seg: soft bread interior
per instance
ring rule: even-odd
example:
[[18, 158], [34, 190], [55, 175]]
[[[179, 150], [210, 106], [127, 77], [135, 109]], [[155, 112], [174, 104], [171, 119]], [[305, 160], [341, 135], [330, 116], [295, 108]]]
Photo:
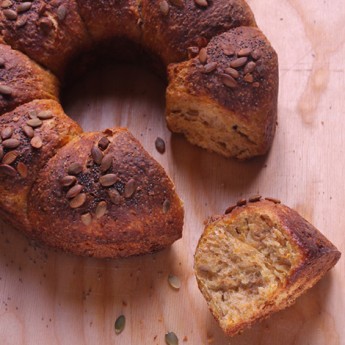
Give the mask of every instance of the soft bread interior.
[[211, 310], [220, 323], [221, 327], [230, 334], [235, 333], [246, 324], [268, 313], [273, 306], [280, 301], [279, 292], [287, 283], [288, 278], [298, 265], [301, 259], [301, 255], [295, 242], [291, 240], [289, 233], [276, 223], [269, 214], [255, 213], [248, 214], [244, 212], [233, 218], [226, 218], [209, 225], [200, 241], [195, 257], [195, 269], [199, 285], [209, 304]]

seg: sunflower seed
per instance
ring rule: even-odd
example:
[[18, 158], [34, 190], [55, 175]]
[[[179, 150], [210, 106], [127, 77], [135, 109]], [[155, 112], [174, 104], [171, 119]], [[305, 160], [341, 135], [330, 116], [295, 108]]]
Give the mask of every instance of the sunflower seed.
[[155, 141], [155, 146], [157, 151], [162, 154], [164, 153], [166, 148], [165, 147], [165, 142], [162, 138], [158, 137], [157, 137]]
[[255, 195], [251, 197], [247, 200], [250, 202], [255, 202], [260, 201], [261, 197], [261, 195]]
[[22, 178], [26, 178], [28, 175], [28, 169], [26, 165], [24, 163], [20, 162], [17, 165], [17, 170], [18, 172]]
[[0, 94], [9, 96], [12, 95], [13, 91], [14, 90], [10, 87], [5, 85], [0, 85]]
[[206, 64], [208, 56], [207, 57], [207, 52], [206, 48], [202, 48], [201, 50], [200, 48], [199, 56], [199, 60], [201, 64]]
[[1, 129], [1, 136], [3, 140], [8, 139], [12, 136], [13, 132], [13, 128], [9, 127], [5, 127], [2, 131]]
[[75, 197], [82, 191], [83, 187], [82, 185], [78, 184], [77, 184], [70, 189], [69, 190], [66, 195], [67, 198], [70, 199], [74, 198]]
[[53, 115], [51, 111], [47, 110], [48, 111], [42, 111], [37, 114], [37, 117], [42, 120], [45, 120], [53, 118]]
[[249, 83], [253, 83], [254, 79], [252, 75], [252, 74], [249, 73], [245, 75], [243, 79], [245, 81]]
[[35, 136], [31, 139], [30, 143], [33, 148], [39, 149], [41, 148], [43, 144], [42, 140], [39, 136]]
[[168, 282], [170, 286], [174, 289], [179, 290], [181, 286], [181, 282], [180, 280], [177, 276], [170, 274], [169, 274], [168, 278]]
[[100, 170], [101, 172], [105, 172], [111, 168], [113, 160], [113, 156], [110, 154], [106, 154], [103, 158], [101, 163]]
[[165, 199], [164, 203], [163, 201], [163, 213], [165, 214], [170, 210], [171, 204], [169, 200], [168, 199]]
[[3, 8], [7, 8], [12, 6], [14, 4], [9, 0], [4, 0], [3, 2], [2, 0], [0, 7]]
[[207, 0], [194, 0], [196, 4], [202, 7], [207, 7], [208, 5], [208, 4]]
[[27, 11], [31, 8], [32, 4], [31, 2], [24, 2], [20, 4], [17, 7], [17, 13], [22, 13]]
[[230, 67], [237, 68], [242, 66], [246, 64], [248, 58], [246, 57], [241, 57], [236, 59], [235, 59], [230, 62]]
[[210, 73], [214, 71], [217, 67], [217, 62], [211, 62], [207, 64], [206, 64], [203, 69], [203, 73]]
[[129, 198], [132, 197], [135, 192], [137, 188], [136, 183], [134, 179], [131, 179], [126, 183], [124, 193], [125, 198]]
[[169, 10], [169, 5], [167, 1], [166, 0], [162, 0], [159, 5], [160, 10], [162, 14], [166, 16], [167, 14], [168, 16]]
[[244, 74], [251, 73], [255, 70], [256, 64], [255, 62], [251, 61], [249, 62], [248, 62], [244, 68]]
[[0, 174], [1, 174], [9, 176], [16, 176], [17, 174], [16, 170], [13, 167], [9, 165], [1, 164], [0, 167]]
[[252, 51], [252, 49], [250, 48], [243, 48], [239, 50], [237, 54], [240, 57], [244, 56], [248, 56], [251, 55]]
[[228, 68], [227, 68], [224, 70], [226, 74], [228, 74], [234, 78], [236, 79], [238, 78], [240, 74], [239, 73], [236, 69], [230, 67]]
[[83, 223], [83, 224], [87, 226], [91, 224], [92, 220], [92, 217], [90, 213], [86, 213], [86, 214], [81, 215], [81, 220]]
[[124, 315], [120, 315], [116, 320], [114, 325], [115, 333], [118, 334], [119, 334], [124, 330], [125, 326], [126, 320]]
[[14, 149], [18, 147], [20, 145], [20, 141], [16, 139], [7, 139], [2, 142], [3, 147], [10, 149]]
[[73, 163], [69, 166], [68, 170], [68, 174], [71, 175], [76, 175], [82, 172], [83, 168], [83, 166], [79, 163]]
[[60, 184], [65, 187], [68, 187], [74, 184], [75, 182], [76, 184], [77, 178], [75, 176], [67, 175], [68, 176], [64, 176], [60, 181]]
[[99, 148], [104, 151], [108, 146], [110, 142], [107, 137], [103, 137], [99, 140], [98, 144]]
[[103, 158], [103, 154], [101, 150], [96, 146], [93, 146], [91, 150], [91, 155], [95, 163], [99, 165], [101, 164]]
[[17, 151], [9, 151], [3, 156], [2, 163], [5, 164], [9, 165], [13, 163], [17, 158], [19, 156], [19, 152]]
[[99, 202], [96, 208], [95, 214], [97, 219], [98, 219], [104, 216], [107, 211], [107, 203], [104, 201], [100, 201], [102, 202]]
[[17, 18], [17, 12], [13, 10], [9, 9], [5, 9], [7, 10], [3, 10], [3, 13], [5, 17], [9, 20], [16, 20]]
[[27, 125], [34, 128], [39, 127], [42, 125], [42, 121], [40, 119], [36, 118], [32, 118], [26, 122]]
[[107, 187], [113, 185], [118, 180], [117, 175], [113, 174], [109, 174], [101, 176], [99, 180], [101, 185], [105, 187]]
[[174, 332], [167, 332], [169, 333], [165, 334], [165, 341], [167, 345], [178, 345], [179, 341], [178, 342], [178, 338]]
[[64, 20], [67, 14], [67, 10], [65, 5], [60, 5], [57, 10], [57, 15], [59, 20], [62, 21]]
[[30, 138], [32, 138], [34, 135], [34, 131], [32, 127], [25, 125], [24, 127], [23, 125], [23, 130], [26, 136]]
[[84, 193], [80, 193], [70, 201], [70, 207], [74, 209], [74, 208], [78, 208], [82, 206], [85, 203], [86, 199], [86, 194]]
[[247, 203], [246, 199], [242, 199], [238, 200], [236, 205], [239, 206], [247, 205], [245, 204]]
[[112, 203], [116, 205], [119, 205], [121, 201], [121, 197], [118, 191], [116, 190], [109, 190], [108, 193], [108, 195]]
[[227, 74], [221, 74], [222, 81], [224, 85], [230, 88], [236, 88], [238, 84], [237, 83], [235, 79], [231, 76]]
[[4, 154], [3, 148], [4, 147], [0, 146], [0, 160], [1, 160]]

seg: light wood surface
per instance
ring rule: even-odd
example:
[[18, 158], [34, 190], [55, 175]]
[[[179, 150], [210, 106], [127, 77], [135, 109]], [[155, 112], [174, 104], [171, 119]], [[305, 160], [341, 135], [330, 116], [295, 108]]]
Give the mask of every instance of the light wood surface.
[[[239, 336], [230, 339], [225, 337], [213, 319], [197, 287], [192, 268], [194, 250], [203, 229], [203, 221], [207, 216], [223, 212], [225, 208], [239, 198], [257, 194], [276, 197], [297, 210], [332, 240], [345, 255], [344, 179], [345, 175], [345, 101], [344, 93], [345, 43], [345, 2], [340, 0], [327, 1], [311, 0], [250, 0], [259, 25], [271, 41], [279, 56], [280, 70], [279, 124], [273, 146], [268, 156], [244, 163], [224, 159], [192, 146], [181, 137], [169, 134], [164, 119], [164, 84], [152, 74], [138, 67], [118, 65], [91, 72], [70, 91], [65, 101], [67, 113], [80, 123], [85, 130], [96, 130], [114, 126], [127, 126], [144, 146], [166, 169], [176, 184], [177, 189], [185, 204], [186, 215], [183, 239], [177, 242], [169, 249], [156, 254], [122, 260], [105, 261], [71, 256], [33, 246], [19, 233], [0, 221], [0, 344], [91, 344], [164, 344], [164, 333], [174, 330], [182, 344], [281, 345], [332, 345], [345, 344], [345, 277], [344, 256], [330, 273], [292, 307], [275, 315]], [[122, 334], [115, 336], [114, 321], [121, 314], [126, 315], [126, 326]], [[177, 275], [182, 283], [180, 291], [173, 291], [166, 281], [170, 273]], [[167, 145], [167, 152], [161, 156], [153, 146], [157, 136], [164, 138]]]

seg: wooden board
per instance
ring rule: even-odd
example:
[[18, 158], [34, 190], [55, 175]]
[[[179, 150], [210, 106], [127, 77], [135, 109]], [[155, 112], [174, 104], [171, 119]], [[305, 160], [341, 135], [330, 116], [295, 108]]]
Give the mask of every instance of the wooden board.
[[[87, 130], [96, 130], [114, 126], [128, 126], [145, 147], [168, 171], [185, 203], [186, 214], [183, 239], [177, 242], [169, 249], [157, 254], [123, 260], [108, 261], [74, 257], [31, 246], [28, 239], [0, 221], [0, 344], [134, 344], [164, 344], [164, 333], [174, 331], [178, 336], [181, 344], [222, 344], [242, 345], [246, 344], [327, 345], [345, 344], [345, 277], [344, 257], [338, 264], [318, 285], [298, 300], [294, 306], [271, 317], [240, 336], [230, 339], [225, 337], [213, 319], [197, 287], [192, 268], [194, 250], [203, 229], [203, 221], [207, 216], [221, 212], [237, 199], [258, 193], [279, 198], [298, 211], [321, 230], [345, 253], [344, 229], [345, 123], [344, 71], [345, 63], [345, 2], [340, 0], [327, 1], [309, 0], [250, 0], [260, 26], [269, 38], [279, 54], [280, 70], [279, 124], [273, 147], [268, 156], [245, 163], [227, 160], [189, 145], [182, 137], [172, 136], [166, 128], [164, 117], [164, 85], [154, 76], [142, 69], [128, 66], [116, 66], [98, 71], [93, 71], [72, 90], [66, 100], [66, 111]], [[122, 335], [114, 335], [114, 320], [123, 313], [128, 321]], [[177, 275], [182, 281], [181, 291], [173, 291], [166, 281], [170, 273]], [[167, 152], [162, 156], [154, 149], [154, 141], [157, 136], [164, 138], [167, 144]]]

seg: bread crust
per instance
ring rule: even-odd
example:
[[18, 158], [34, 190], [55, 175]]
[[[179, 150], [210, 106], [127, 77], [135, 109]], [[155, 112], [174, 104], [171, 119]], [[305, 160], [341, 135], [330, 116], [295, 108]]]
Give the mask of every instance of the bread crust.
[[[31, 232], [31, 224], [28, 219], [27, 212], [28, 195], [40, 171], [50, 158], [55, 155], [58, 150], [75, 136], [81, 132], [81, 128], [64, 113], [59, 103], [52, 100], [36, 100], [18, 107], [14, 110], [1, 116], [0, 119], [0, 134], [3, 136], [6, 130], [12, 132], [10, 139], [18, 140], [18, 147], [6, 148], [4, 137], [0, 146], [1, 157], [0, 162], [0, 207], [3, 216], [9, 223], [28, 234]], [[41, 124], [35, 128], [27, 124], [34, 119], [38, 120], [37, 115], [50, 112], [50, 118], [40, 120]], [[37, 145], [32, 137], [38, 138], [42, 141], [42, 145]], [[12, 161], [10, 154], [14, 154], [16, 158]]]
[[[122, 257], [153, 252], [169, 245], [181, 237], [183, 222], [183, 208], [172, 183], [161, 166], [148, 155], [137, 140], [126, 129], [111, 129], [103, 133], [84, 133], [61, 149], [49, 162], [41, 172], [30, 195], [29, 206], [29, 216], [37, 238], [50, 245], [80, 255], [100, 257]], [[66, 175], [70, 165], [76, 162], [83, 166], [83, 171], [77, 175], [78, 182], [83, 188], [81, 192], [86, 194], [86, 201], [79, 208], [73, 209], [70, 205], [71, 200], [66, 197], [69, 188], [61, 187], [60, 180]], [[108, 170], [102, 172], [91, 156], [91, 151], [105, 136], [111, 142], [102, 154], [111, 156], [112, 164]], [[117, 176], [110, 186], [103, 186], [101, 177], [112, 174]], [[125, 189], [132, 179], [136, 191], [129, 197]], [[97, 209], [100, 203], [106, 203], [106, 213], [98, 218]], [[109, 192], [116, 192], [116, 204], [112, 201]], [[87, 224], [83, 223], [83, 215], [93, 219]]]
[[[209, 6], [203, 8], [197, 5], [194, 0], [177, 1], [147, 0], [142, 0], [141, 5], [141, 9], [143, 25], [143, 39], [144, 45], [161, 57], [166, 65], [173, 62], [179, 62], [188, 59], [188, 47], [203, 47], [213, 37], [232, 28], [240, 26], [256, 26], [256, 24], [253, 13], [245, 1], [239, 0], [214, 1], [209, 2]], [[162, 4], [166, 4], [168, 9], [168, 14], [162, 9]]]
[[3, 63], [0, 67], [0, 81], [1, 88], [5, 87], [8, 91], [4, 94], [0, 89], [0, 115], [12, 110], [18, 106], [36, 99], [50, 99], [57, 100], [59, 91], [58, 88], [59, 84], [57, 79], [49, 72], [45, 70], [23, 54], [13, 49], [7, 45], [0, 44], [0, 56]]
[[[243, 206], [235, 207], [230, 214], [215, 217], [207, 222], [205, 230], [200, 239], [196, 250], [194, 267], [199, 288], [208, 302], [211, 312], [226, 334], [233, 336], [257, 322], [268, 317], [273, 313], [283, 309], [294, 303], [296, 299], [319, 281], [337, 262], [340, 258], [341, 254], [333, 244], [320, 232], [311, 224], [304, 219], [295, 211], [288, 207], [281, 204], [267, 200], [263, 200], [257, 202], [249, 203]], [[201, 250], [207, 243], [207, 238], [220, 226], [225, 226], [240, 216], [244, 215], [249, 216], [255, 213], [268, 217], [273, 226], [279, 226], [284, 231], [296, 253], [297, 262], [293, 265], [287, 278], [274, 292], [270, 300], [266, 301], [264, 307], [258, 312], [245, 319], [240, 322], [233, 324], [227, 324], [221, 321], [217, 312], [211, 305], [212, 295], [208, 290], [205, 282], [198, 274], [198, 267], [201, 257]]]
[[[78, 12], [76, 1], [72, 0], [34, 0], [30, 5], [26, 2], [28, 9], [24, 11], [20, 11], [20, 6], [23, 6], [23, 2], [18, 0], [12, 0], [10, 6], [3, 9], [0, 13], [1, 36], [4, 42], [10, 45], [15, 49], [22, 51], [35, 61], [61, 76], [65, 68], [66, 64], [72, 57], [77, 52], [90, 43], [89, 38]], [[17, 19], [12, 19], [7, 15], [8, 11], [12, 11]]]

